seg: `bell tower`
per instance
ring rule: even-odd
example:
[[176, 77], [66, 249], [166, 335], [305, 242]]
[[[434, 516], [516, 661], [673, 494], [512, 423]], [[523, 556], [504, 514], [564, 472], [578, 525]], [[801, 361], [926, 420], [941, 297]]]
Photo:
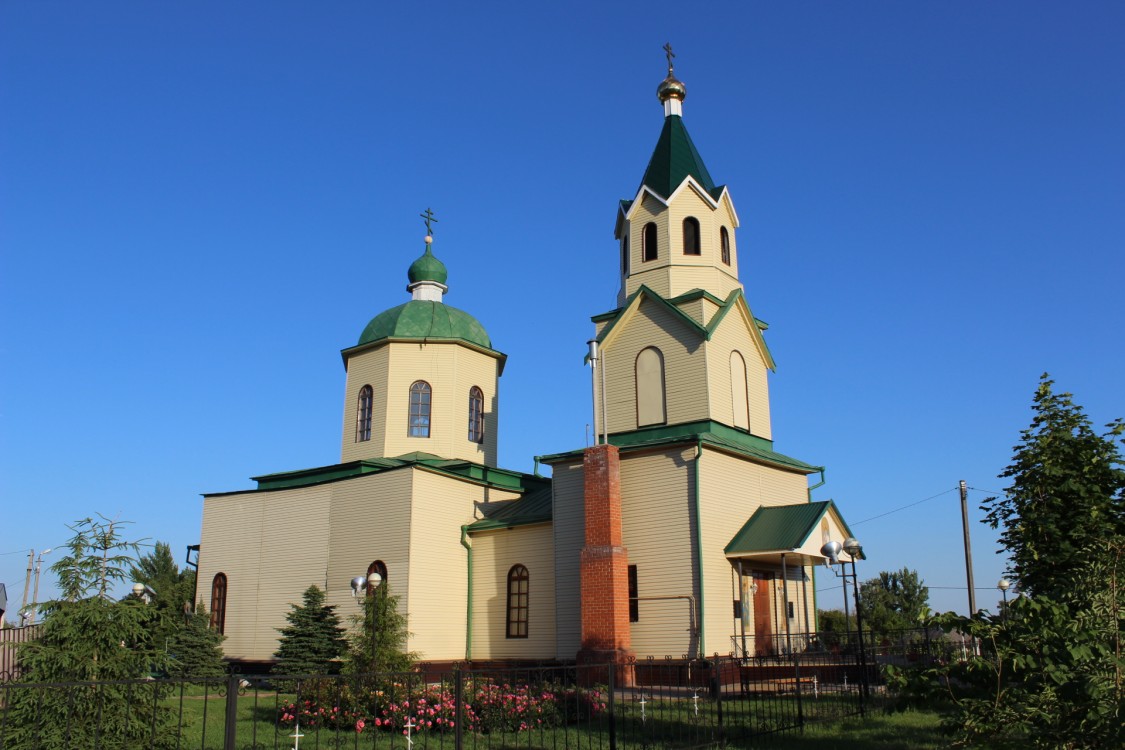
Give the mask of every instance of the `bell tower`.
[[739, 221], [726, 187], [715, 185], [683, 122], [683, 105], [687, 87], [675, 76], [671, 46], [664, 45], [668, 61], [667, 75], [657, 88], [657, 95], [664, 108], [664, 125], [640, 186], [633, 200], [621, 201], [615, 229], [620, 251], [620, 289], [617, 304], [622, 304], [643, 285], [665, 298], [672, 298], [700, 288], [722, 299], [741, 286], [738, 279], [738, 259], [735, 235]]

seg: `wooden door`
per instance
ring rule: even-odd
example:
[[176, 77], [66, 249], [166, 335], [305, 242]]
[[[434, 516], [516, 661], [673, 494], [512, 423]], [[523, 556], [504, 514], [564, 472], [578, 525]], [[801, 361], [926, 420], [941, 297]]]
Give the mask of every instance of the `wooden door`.
[[772, 618], [771, 603], [773, 598], [772, 579], [767, 573], [756, 572], [752, 574], [757, 588], [753, 596], [754, 622], [754, 645], [756, 656], [773, 655], [774, 651], [772, 640]]

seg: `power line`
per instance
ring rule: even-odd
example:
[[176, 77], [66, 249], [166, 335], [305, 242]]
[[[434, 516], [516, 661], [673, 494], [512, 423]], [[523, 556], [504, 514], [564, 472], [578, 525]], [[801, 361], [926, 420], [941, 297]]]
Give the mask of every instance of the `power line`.
[[1007, 491], [988, 490], [984, 489], [967, 486], [967, 489], [997, 496], [1007, 494]]
[[893, 514], [935, 499], [958, 490], [958, 487], [952, 487], [952, 488], [932, 496], [900, 507], [860, 521], [855, 522], [851, 525], [855, 526]]

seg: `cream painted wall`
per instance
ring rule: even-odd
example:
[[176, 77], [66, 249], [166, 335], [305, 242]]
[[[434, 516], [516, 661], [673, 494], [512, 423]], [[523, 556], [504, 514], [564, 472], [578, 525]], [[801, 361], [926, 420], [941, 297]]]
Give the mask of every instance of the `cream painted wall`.
[[230, 658], [268, 661], [276, 649], [277, 628], [284, 626], [289, 603], [299, 603], [305, 588], [314, 583], [327, 591], [327, 600], [345, 620], [359, 611], [348, 584], [351, 578], [366, 574], [370, 563], [381, 559], [387, 567], [388, 581], [413, 634], [407, 645], [429, 661], [464, 658], [467, 569], [465, 551], [460, 544], [460, 526], [478, 520], [477, 504], [514, 498], [518, 495], [413, 467], [309, 487], [263, 492], [248, 492], [205, 498], [199, 574], [199, 594], [209, 606], [211, 581], [220, 570], [229, 577], [225, 653]]
[[428, 661], [460, 660], [465, 658], [467, 586], [467, 551], [460, 545], [461, 527], [482, 517], [476, 510], [478, 504], [513, 499], [519, 495], [470, 482], [456, 480], [421, 468], [415, 468], [409, 530], [409, 590], [403, 599], [412, 635], [409, 640], [409, 648]]
[[[499, 417], [498, 379], [499, 362], [496, 357], [468, 347], [452, 343], [427, 343], [418, 341], [390, 343], [352, 356], [349, 362], [344, 408], [341, 460], [345, 462], [365, 458], [392, 457], [418, 451], [449, 458], [459, 458], [496, 467]], [[409, 389], [416, 380], [425, 380], [432, 388], [431, 429], [429, 438], [410, 437], [408, 433]], [[355, 442], [355, 429], [358, 394], [364, 384], [372, 384], [376, 395], [371, 441]], [[474, 385], [483, 389], [485, 405], [485, 439], [482, 445], [468, 440], [468, 395]]]
[[701, 535], [704, 554], [704, 588], [705, 646], [709, 652], [728, 653], [731, 649], [731, 636], [738, 633], [731, 596], [731, 565], [722, 550], [759, 506], [785, 505], [808, 502], [807, 479], [805, 475], [781, 470], [705, 447], [699, 470], [702, 524]]
[[764, 353], [748, 327], [749, 323], [736, 308], [728, 312], [704, 346], [708, 367], [707, 374], [712, 418], [727, 425], [735, 425], [732, 409], [730, 367], [730, 353], [737, 350], [746, 362], [750, 428], [752, 434], [772, 440], [772, 432], [767, 378], [768, 372]]
[[640, 308], [603, 347], [602, 356], [606, 374], [607, 425], [610, 433], [637, 430], [635, 375], [636, 356], [644, 347], [655, 346], [663, 355], [666, 392], [667, 421], [671, 424], [707, 419], [708, 410], [707, 379], [702, 337], [688, 328], [686, 323], [662, 305], [647, 299], [641, 302]]
[[[704, 289], [723, 299], [733, 290], [739, 287], [736, 224], [732, 205], [724, 198], [716, 208], [690, 185], [685, 185], [674, 194], [667, 206], [648, 194], [631, 211], [630, 219], [623, 223], [622, 231], [630, 236], [630, 275], [623, 280], [620, 303], [643, 284], [667, 299], [695, 289]], [[693, 216], [700, 222], [701, 255], [695, 256], [683, 254], [683, 219]], [[655, 261], [643, 261], [643, 227], [650, 222], [656, 222], [659, 254]], [[721, 263], [720, 226], [728, 227], [731, 247], [731, 265]]]
[[552, 465], [552, 499], [553, 519], [552, 530], [555, 576], [557, 658], [561, 660], [573, 659], [579, 650], [581, 641], [580, 598], [580, 552], [584, 545], [584, 476], [582, 464], [581, 460], [570, 463]]
[[[537, 524], [474, 534], [472, 538], [474, 561], [473, 606], [473, 659], [551, 659], [556, 657], [556, 610], [555, 570], [552, 524]], [[507, 583], [509, 570], [518, 563], [527, 567], [529, 578], [528, 638], [507, 638]]]
[[694, 584], [694, 527], [691, 465], [695, 449], [675, 449], [645, 454], [627, 453], [621, 455], [622, 541], [627, 550], [629, 565], [637, 565], [639, 621], [631, 625], [632, 648], [637, 657], [669, 655], [678, 658], [694, 647], [692, 613], [693, 602], [686, 599], [644, 600], [644, 597], [691, 597], [697, 602], [699, 593]]

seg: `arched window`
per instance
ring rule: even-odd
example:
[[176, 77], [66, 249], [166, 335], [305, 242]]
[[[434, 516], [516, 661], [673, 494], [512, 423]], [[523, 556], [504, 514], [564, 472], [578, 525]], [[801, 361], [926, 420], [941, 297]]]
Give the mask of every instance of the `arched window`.
[[409, 425], [409, 437], [429, 438], [430, 432], [432, 387], [425, 381], [415, 381], [410, 388]]
[[227, 599], [227, 576], [220, 572], [215, 575], [212, 585], [210, 615], [210, 627], [216, 630], [221, 634], [225, 632], [225, 614]]
[[356, 442], [368, 441], [371, 437], [371, 425], [373, 401], [373, 388], [369, 385], [365, 385], [360, 391], [357, 404]]
[[747, 384], [747, 373], [745, 361], [738, 351], [732, 351], [730, 358], [730, 374], [732, 394], [733, 426], [748, 430], [750, 429]]
[[630, 269], [629, 244], [629, 236], [627, 232], [622, 239], [621, 252], [622, 260], [621, 258], [622, 274], [628, 276], [629, 275]]
[[[382, 589], [387, 583], [388, 577], [386, 565], [380, 560], [376, 560], [370, 564], [367, 572], [368, 580], [372, 573], [378, 573], [381, 578], [381, 582], [378, 588]], [[366, 596], [372, 596], [375, 590], [370, 583], [366, 586]]]
[[642, 242], [642, 257], [643, 261], [651, 261], [658, 259], [657, 232], [656, 223], [650, 222], [643, 227]]
[[731, 264], [730, 241], [728, 229], [724, 226], [722, 226], [720, 231], [721, 249], [721, 261], [728, 266]]
[[484, 398], [482, 390], [475, 386], [470, 389], [469, 396], [468, 429], [468, 437], [469, 441], [480, 444], [484, 442]]
[[529, 575], [527, 568], [522, 565], [518, 564], [512, 567], [508, 573], [507, 622], [507, 638], [528, 638]]
[[686, 255], [701, 255], [700, 230], [700, 226], [698, 220], [693, 217], [688, 217], [683, 220], [683, 253]]
[[643, 350], [638, 354], [635, 366], [637, 416], [637, 427], [666, 423], [664, 373], [662, 353], [653, 346]]

